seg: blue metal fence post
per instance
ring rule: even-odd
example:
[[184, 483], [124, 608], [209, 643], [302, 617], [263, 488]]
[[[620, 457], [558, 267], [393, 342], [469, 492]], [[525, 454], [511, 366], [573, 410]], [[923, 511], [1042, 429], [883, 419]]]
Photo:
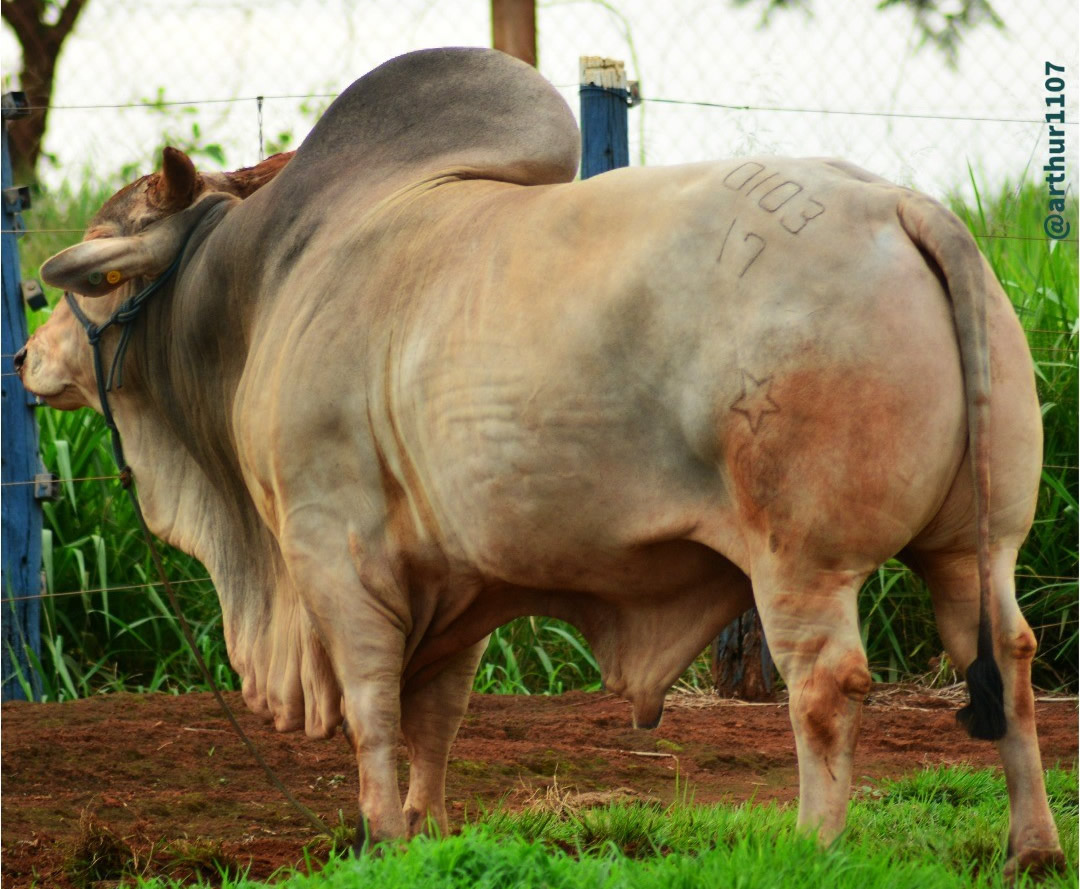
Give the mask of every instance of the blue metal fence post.
[[631, 96], [623, 62], [597, 57], [580, 57], [580, 84], [579, 89], [582, 137], [581, 179], [584, 179], [629, 164], [628, 140], [628, 110]]
[[[40, 598], [26, 598], [40, 592], [42, 517], [33, 482], [38, 470], [38, 433], [31, 400], [14, 373], [12, 357], [27, 339], [27, 326], [21, 286], [16, 234], [21, 227], [20, 212], [27, 204], [24, 192], [13, 188], [6, 122], [25, 113], [25, 99], [19, 93], [6, 93], [2, 102], [2, 177], [3, 199], [2, 267], [2, 324], [0, 330], [2, 345], [2, 444], [0, 458], [4, 488], [0, 503], [2, 530], [0, 570], [0, 629], [4, 646], [0, 658], [1, 699], [27, 699], [27, 688], [32, 698], [40, 698], [40, 679], [30, 666], [27, 650], [40, 657]], [[17, 680], [21, 674], [26, 686]]]

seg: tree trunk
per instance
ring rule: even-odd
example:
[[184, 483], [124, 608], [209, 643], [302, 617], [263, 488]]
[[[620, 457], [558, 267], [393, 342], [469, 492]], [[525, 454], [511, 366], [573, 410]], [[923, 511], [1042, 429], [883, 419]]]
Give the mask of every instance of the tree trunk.
[[765, 701], [774, 699], [774, 668], [756, 609], [751, 608], [722, 631], [713, 644], [712, 676], [716, 689], [721, 696], [751, 701]]
[[491, 0], [493, 47], [514, 56], [535, 67], [537, 59], [536, 44], [536, 7], [535, 0]]
[[49, 26], [44, 20], [48, 7], [40, 0], [4, 0], [1, 8], [3, 17], [12, 28], [23, 50], [23, 65], [20, 75], [21, 88], [26, 94], [31, 111], [28, 117], [10, 123], [8, 132], [14, 180], [23, 184], [34, 179], [41, 152], [52, 97], [56, 67], [60, 52], [87, 0], [68, 0], [55, 24]]

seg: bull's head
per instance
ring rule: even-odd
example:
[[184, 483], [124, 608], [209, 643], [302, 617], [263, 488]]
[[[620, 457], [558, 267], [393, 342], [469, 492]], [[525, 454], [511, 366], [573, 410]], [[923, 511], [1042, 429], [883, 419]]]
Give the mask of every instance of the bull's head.
[[[162, 171], [141, 178], [114, 194], [91, 220], [82, 242], [58, 253], [43, 264], [40, 274], [46, 283], [76, 294], [80, 308], [91, 321], [102, 323], [139, 285], [160, 276], [180, 253], [190, 233], [207, 212], [223, 200], [246, 197], [278, 174], [292, 154], [276, 155], [256, 167], [229, 173], [198, 173], [189, 157], [177, 149], [164, 149]], [[62, 301], [14, 358], [14, 365], [26, 388], [55, 408], [68, 409], [90, 406], [100, 410], [90, 348], [84, 330], [67, 303]]]

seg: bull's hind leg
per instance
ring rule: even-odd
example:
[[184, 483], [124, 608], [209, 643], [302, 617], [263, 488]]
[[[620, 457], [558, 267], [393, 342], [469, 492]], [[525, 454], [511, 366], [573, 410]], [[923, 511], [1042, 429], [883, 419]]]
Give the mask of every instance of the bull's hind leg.
[[452, 657], [437, 675], [415, 689], [407, 687], [401, 697], [402, 729], [410, 760], [409, 788], [404, 807], [406, 826], [410, 837], [432, 826], [445, 836], [449, 830], [445, 803], [445, 782], [449, 752], [466, 711], [476, 670], [487, 643], [486, 639]]
[[752, 576], [754, 592], [769, 646], [790, 693], [789, 712], [797, 747], [800, 792], [798, 824], [800, 828], [817, 832], [822, 842], [829, 842], [843, 830], [846, 817], [854, 754], [863, 703], [872, 683], [858, 630], [857, 592], [865, 574], [806, 568], [796, 571], [775, 563], [754, 566]]
[[[1065, 865], [1057, 833], [1048, 805], [1035, 726], [1035, 707], [1031, 681], [1031, 665], [1036, 649], [1036, 639], [1016, 603], [1014, 581], [1016, 548], [997, 546], [991, 552], [994, 655], [1002, 676], [1007, 734], [997, 742], [1007, 781], [1010, 805], [1009, 858], [1005, 873], [1010, 876], [1020, 870], [1043, 871], [1060, 869]], [[909, 560], [928, 583], [941, 638], [952, 661], [962, 668], [975, 659], [979, 610], [979, 592], [975, 553], [924, 553], [911, 554]]]

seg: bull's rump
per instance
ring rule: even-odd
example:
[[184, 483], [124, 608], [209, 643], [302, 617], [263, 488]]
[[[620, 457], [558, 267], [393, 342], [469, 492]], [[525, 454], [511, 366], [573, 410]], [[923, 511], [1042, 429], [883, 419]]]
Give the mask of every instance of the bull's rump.
[[820, 162], [770, 161], [753, 189], [755, 161], [613, 174], [576, 185], [524, 190], [479, 183], [454, 183], [426, 200], [462, 200], [473, 190], [468, 226], [460, 226], [441, 267], [402, 302], [405, 333], [394, 337], [389, 409], [431, 508], [432, 533], [467, 564], [526, 587], [627, 585], [623, 562], [649, 544], [688, 537], [706, 543], [747, 570], [756, 545], [793, 546], [868, 566], [897, 552], [937, 511], [964, 452], [964, 413], [959, 363], [947, 294], [896, 220], [896, 188], [860, 182]]

